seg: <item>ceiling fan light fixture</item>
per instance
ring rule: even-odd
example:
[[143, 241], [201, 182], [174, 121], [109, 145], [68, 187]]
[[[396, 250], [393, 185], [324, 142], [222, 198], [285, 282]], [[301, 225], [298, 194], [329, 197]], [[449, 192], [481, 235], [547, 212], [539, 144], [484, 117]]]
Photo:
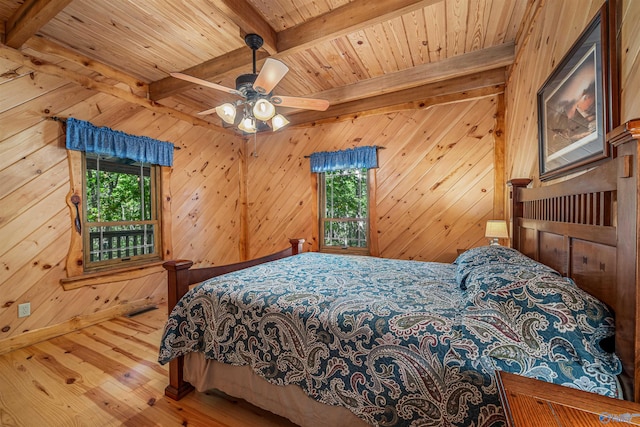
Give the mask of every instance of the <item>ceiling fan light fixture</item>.
[[259, 120], [266, 121], [272, 118], [275, 114], [275, 106], [266, 99], [263, 98], [258, 100], [255, 104], [253, 108], [253, 113], [255, 118]]
[[272, 127], [273, 131], [277, 131], [290, 123], [283, 115], [279, 114], [278, 114], [273, 117], [272, 122]]
[[230, 103], [225, 103], [215, 108], [217, 115], [225, 122], [233, 125], [235, 120], [236, 113], [236, 109], [234, 105]]
[[255, 119], [251, 117], [244, 117], [238, 126], [239, 129], [246, 133], [256, 133], [257, 129], [256, 126]]
[[267, 121], [271, 120], [272, 130], [276, 131], [290, 123], [282, 114], [276, 114], [276, 106], [310, 110], [324, 111], [330, 106], [327, 100], [286, 96], [273, 96], [272, 91], [278, 83], [282, 80], [289, 70], [288, 66], [280, 61], [273, 58], [267, 58], [262, 67], [261, 72], [257, 73], [256, 51], [263, 46], [263, 38], [257, 34], [245, 34], [245, 43], [252, 51], [252, 57], [253, 73], [239, 75], [236, 79], [236, 88], [234, 89], [182, 73], [169, 73], [173, 77], [240, 97], [235, 103], [225, 103], [217, 107], [205, 110], [198, 113], [204, 115], [211, 114], [215, 111], [224, 122], [230, 125], [236, 125], [237, 109], [241, 108], [242, 119], [237, 119], [239, 123], [238, 128], [245, 133], [255, 134], [258, 130], [262, 131], [269, 128]]

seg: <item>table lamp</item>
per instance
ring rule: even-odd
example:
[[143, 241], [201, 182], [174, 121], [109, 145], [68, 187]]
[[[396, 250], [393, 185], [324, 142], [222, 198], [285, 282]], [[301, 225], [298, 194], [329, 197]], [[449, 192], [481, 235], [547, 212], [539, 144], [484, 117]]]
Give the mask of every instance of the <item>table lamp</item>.
[[488, 220], [486, 226], [485, 236], [490, 239], [490, 245], [499, 245], [498, 239], [503, 238], [509, 238], [508, 233], [507, 224], [505, 220]]

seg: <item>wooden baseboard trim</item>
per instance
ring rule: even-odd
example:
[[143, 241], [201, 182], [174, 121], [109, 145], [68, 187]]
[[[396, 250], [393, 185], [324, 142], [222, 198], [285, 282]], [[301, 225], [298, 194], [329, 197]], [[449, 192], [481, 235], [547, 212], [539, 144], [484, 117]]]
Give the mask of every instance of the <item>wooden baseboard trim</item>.
[[156, 301], [150, 298], [145, 298], [140, 300], [132, 301], [125, 303], [88, 315], [80, 316], [76, 316], [62, 323], [26, 332], [20, 335], [0, 340], [0, 355], [59, 336], [82, 329], [89, 326], [102, 322], [151, 305], [159, 304], [163, 301]]

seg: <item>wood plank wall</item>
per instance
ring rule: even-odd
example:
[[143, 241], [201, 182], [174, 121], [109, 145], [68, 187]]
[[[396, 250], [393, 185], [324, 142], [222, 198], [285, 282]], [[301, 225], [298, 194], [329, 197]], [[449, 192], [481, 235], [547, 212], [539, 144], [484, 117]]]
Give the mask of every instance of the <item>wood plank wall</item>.
[[[181, 148], [175, 152], [175, 163], [169, 184], [172, 200], [172, 229], [173, 253], [193, 259], [200, 264], [218, 264], [238, 261], [240, 257], [237, 236], [239, 232], [239, 153], [242, 138], [222, 134], [210, 129], [194, 126], [165, 115], [161, 115], [106, 95], [87, 90], [58, 78], [38, 73], [2, 59], [0, 67], [0, 348], [1, 352], [125, 312], [133, 308], [166, 299], [165, 274], [155, 273], [142, 278], [64, 291], [58, 280], [66, 276], [64, 269], [70, 238], [70, 220], [65, 198], [69, 189], [69, 171], [61, 124], [42, 118], [49, 115], [70, 116], [130, 133], [170, 141]], [[31, 317], [18, 319], [17, 305], [24, 302], [31, 302]]]
[[484, 99], [437, 106], [426, 110], [406, 111], [305, 128], [286, 129], [277, 133], [261, 134], [248, 141], [248, 153], [257, 148], [257, 157], [248, 156], [248, 223], [250, 257], [266, 254], [280, 248], [288, 237], [305, 237], [312, 248], [317, 248], [317, 237], [314, 233], [316, 199], [313, 190], [315, 182], [310, 173], [309, 160], [303, 157], [317, 151], [331, 151], [374, 144], [386, 148], [379, 151], [379, 167], [376, 171], [377, 184], [375, 214], [380, 257], [451, 262], [456, 258], [458, 248], [467, 248], [485, 244], [484, 227], [486, 220], [494, 217], [494, 131], [497, 97]]
[[[537, 91], [602, 5], [602, 0], [582, 0], [540, 1], [531, 2], [531, 17], [521, 29], [517, 43], [516, 60], [509, 76], [506, 90], [507, 166], [507, 178], [534, 178], [534, 185], [539, 185], [538, 176], [538, 142], [536, 100]], [[621, 57], [621, 122], [640, 117], [640, 97], [636, 96], [640, 88], [640, 13], [640, 2], [633, 0], [622, 0]]]
[[[380, 152], [380, 167], [376, 172], [376, 219], [380, 256], [447, 261], [453, 260], [457, 249], [484, 244], [483, 221], [495, 216], [493, 178], [493, 135], [496, 98], [433, 107], [427, 110], [400, 112], [305, 128], [286, 129], [278, 133], [257, 135], [257, 157], [250, 156], [255, 141], [241, 142], [240, 138], [193, 126], [164, 115], [158, 115], [116, 99], [2, 60], [0, 73], [0, 352], [35, 341], [51, 333], [61, 333], [138, 306], [165, 299], [165, 276], [160, 273], [132, 280], [63, 291], [58, 281], [65, 276], [64, 265], [69, 244], [70, 222], [65, 198], [69, 185], [68, 166], [59, 124], [42, 119], [46, 115], [72, 116], [124, 131], [171, 141], [180, 146], [171, 178], [173, 254], [203, 265], [222, 264], [280, 249], [289, 237], [306, 237], [314, 246], [314, 211], [313, 182], [305, 156], [317, 150], [334, 150], [373, 143], [387, 148]], [[506, 178], [537, 177], [537, 117], [534, 100], [537, 90], [601, 5], [603, 0], [573, 0], [555, 1], [531, 0], [524, 25], [518, 33], [516, 62], [510, 73], [506, 95]], [[621, 63], [622, 121], [640, 117], [640, 72], [640, 1], [622, 0]], [[30, 301], [33, 315], [18, 320], [17, 304]]]
[[624, 122], [640, 117], [640, 80], [640, 2], [635, 0], [622, 0], [622, 16], [621, 41], [621, 68], [620, 72], [621, 90], [621, 121]]
[[[315, 209], [314, 181], [304, 156], [319, 150], [333, 150], [372, 144], [387, 147], [380, 151], [380, 167], [376, 172], [376, 231], [380, 256], [452, 262], [459, 249], [485, 244], [484, 222], [501, 215], [495, 204], [494, 136], [497, 97], [433, 107], [425, 110], [404, 111], [256, 136], [257, 157], [250, 156], [255, 142], [192, 125], [42, 73], [2, 60], [0, 68], [0, 243], [0, 353], [67, 332], [138, 307], [165, 299], [165, 276], [161, 271], [140, 278], [64, 291], [58, 281], [66, 276], [64, 266], [71, 235], [69, 213], [65, 200], [69, 187], [69, 172], [61, 125], [43, 118], [49, 116], [74, 117], [133, 134], [145, 135], [175, 143], [178, 147], [169, 183], [172, 211], [170, 222], [174, 257], [193, 259], [197, 265], [223, 264], [281, 249], [289, 237], [305, 237], [314, 247]], [[17, 318], [17, 304], [31, 302], [31, 317]]]

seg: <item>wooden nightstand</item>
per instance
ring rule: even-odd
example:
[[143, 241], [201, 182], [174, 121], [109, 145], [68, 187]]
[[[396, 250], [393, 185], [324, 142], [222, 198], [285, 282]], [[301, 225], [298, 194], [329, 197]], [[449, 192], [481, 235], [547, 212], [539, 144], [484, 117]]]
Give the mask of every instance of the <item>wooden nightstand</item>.
[[508, 425], [512, 427], [525, 426], [529, 427], [576, 426], [604, 426], [640, 425], [640, 404], [636, 403], [607, 397], [509, 373], [498, 372], [498, 386]]

